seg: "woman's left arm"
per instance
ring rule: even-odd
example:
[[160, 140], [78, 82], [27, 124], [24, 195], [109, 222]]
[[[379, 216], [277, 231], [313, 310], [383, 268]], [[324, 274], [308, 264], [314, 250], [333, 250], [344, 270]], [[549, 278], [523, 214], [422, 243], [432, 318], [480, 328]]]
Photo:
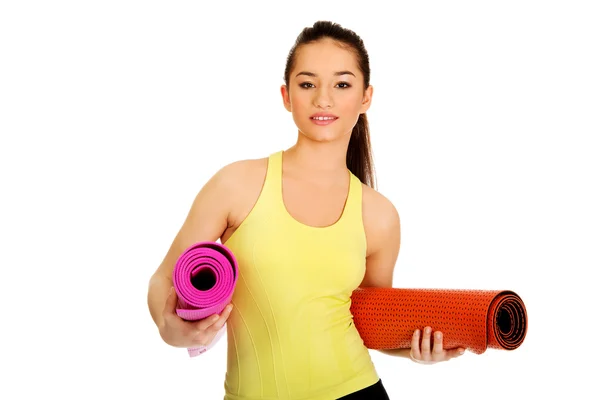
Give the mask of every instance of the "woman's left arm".
[[[388, 199], [371, 188], [367, 188], [363, 197], [363, 218], [367, 242], [366, 273], [359, 287], [393, 287], [393, 280], [394, 268], [399, 254], [401, 237], [400, 218], [396, 208]], [[432, 332], [430, 327], [424, 327], [422, 338], [419, 328], [414, 332], [410, 349], [378, 350], [384, 354], [408, 358], [416, 362], [430, 364], [451, 359], [464, 353], [464, 349], [460, 348], [447, 350], [443, 350], [443, 333], [438, 331]], [[431, 333], [435, 336], [431, 347]]]
[[366, 271], [360, 287], [392, 287], [394, 268], [399, 254], [400, 244], [400, 218], [395, 206], [384, 196], [371, 189], [366, 192], [364, 198], [363, 217], [365, 233], [367, 238]]

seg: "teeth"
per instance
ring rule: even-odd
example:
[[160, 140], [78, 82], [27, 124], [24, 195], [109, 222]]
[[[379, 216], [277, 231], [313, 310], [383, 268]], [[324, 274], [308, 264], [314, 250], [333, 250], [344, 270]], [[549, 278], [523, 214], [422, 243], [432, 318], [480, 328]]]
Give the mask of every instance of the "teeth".
[[336, 118], [332, 117], [313, 117], [313, 119], [320, 120], [332, 120]]

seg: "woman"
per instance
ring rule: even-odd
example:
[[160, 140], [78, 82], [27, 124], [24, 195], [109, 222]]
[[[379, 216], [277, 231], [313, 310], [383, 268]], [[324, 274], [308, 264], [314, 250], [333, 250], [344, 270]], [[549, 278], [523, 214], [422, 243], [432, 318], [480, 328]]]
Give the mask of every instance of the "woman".
[[[290, 112], [298, 128], [297, 142], [290, 148], [259, 159], [238, 161], [220, 169], [199, 192], [181, 229], [151, 280], [148, 298], [149, 308], [164, 341], [172, 346], [193, 347], [209, 344], [227, 321], [228, 359], [225, 383], [226, 399], [389, 399], [371, 359], [352, 321], [350, 299], [353, 290], [360, 286], [391, 287], [400, 244], [400, 223], [398, 214], [392, 203], [374, 189], [374, 177], [366, 112], [371, 104], [372, 92], [368, 55], [360, 38], [353, 32], [331, 22], [320, 21], [302, 31], [288, 56], [281, 92], [284, 106]], [[171, 275], [178, 256], [189, 246], [197, 242], [219, 240], [233, 252], [239, 262], [240, 277], [231, 303], [222, 313], [196, 322], [183, 321], [175, 315], [176, 296], [171, 289]], [[419, 330], [415, 331], [411, 350], [384, 351], [386, 354], [409, 357], [418, 362], [433, 363], [459, 356], [463, 349], [443, 350], [441, 332], [435, 332], [432, 346], [430, 329], [426, 326], [421, 339]]]

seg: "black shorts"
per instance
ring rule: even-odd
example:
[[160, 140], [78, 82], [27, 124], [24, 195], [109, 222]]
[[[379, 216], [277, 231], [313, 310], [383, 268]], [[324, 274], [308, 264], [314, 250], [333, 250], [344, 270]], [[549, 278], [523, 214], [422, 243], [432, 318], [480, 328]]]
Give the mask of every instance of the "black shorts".
[[337, 400], [390, 400], [388, 395], [380, 379], [377, 383], [353, 393], [349, 394]]

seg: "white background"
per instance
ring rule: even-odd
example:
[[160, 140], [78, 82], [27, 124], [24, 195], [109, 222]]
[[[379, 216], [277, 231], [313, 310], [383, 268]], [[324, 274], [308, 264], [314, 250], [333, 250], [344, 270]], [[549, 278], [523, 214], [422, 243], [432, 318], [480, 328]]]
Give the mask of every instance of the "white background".
[[231, 161], [262, 156], [293, 145], [297, 133], [290, 114], [282, 106], [279, 92], [287, 54], [300, 30], [319, 19], [330, 19], [356, 31], [365, 41], [371, 60], [374, 96], [369, 118], [380, 191], [396, 205], [402, 220], [402, 245], [393, 283], [398, 287], [512, 289], [524, 298], [529, 316], [529, 331], [523, 346], [512, 352], [494, 350], [427, 367], [372, 351], [373, 359], [391, 398], [518, 399], [597, 394], [598, 298], [592, 274], [598, 269], [599, 217], [600, 50], [600, 14], [593, 1], [413, 2], [284, 2], [270, 5], [255, 1], [209, 5], [188, 1], [120, 1], [3, 2], [0, 7], [1, 259], [1, 354], [3, 399], [57, 398], [66, 399], [222, 399], [226, 357], [225, 340], [202, 358], [189, 359], [186, 351], [162, 344], [146, 306], [147, 283], [183, 221], [196, 193], [215, 171]]

